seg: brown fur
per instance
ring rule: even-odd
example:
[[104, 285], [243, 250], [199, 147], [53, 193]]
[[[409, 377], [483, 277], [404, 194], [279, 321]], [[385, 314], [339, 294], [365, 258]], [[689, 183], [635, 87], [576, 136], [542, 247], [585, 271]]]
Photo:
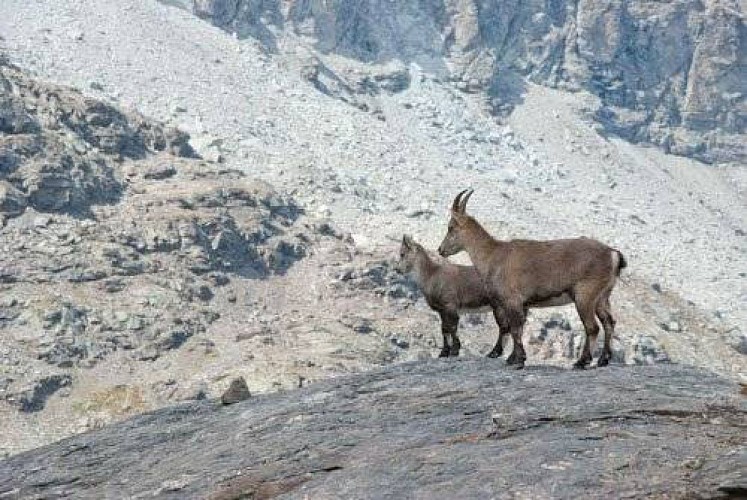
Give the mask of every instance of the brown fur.
[[[466, 214], [466, 204], [473, 191], [462, 198], [464, 190], [454, 200], [447, 234], [438, 251], [444, 257], [466, 250], [491, 296], [491, 304], [507, 324], [514, 342], [514, 349], [507, 362], [523, 367], [526, 357], [521, 338], [528, 308], [556, 306], [574, 303], [586, 330], [586, 341], [581, 356], [575, 365], [578, 369], [586, 367], [592, 360], [591, 352], [599, 331], [597, 317], [602, 324], [605, 334], [604, 348], [597, 366], [607, 365], [611, 356], [611, 339], [614, 333], [615, 321], [610, 312], [609, 297], [622, 268], [628, 265], [620, 252], [596, 240], [584, 238], [543, 241], [527, 240], [500, 241], [495, 239], [473, 218]], [[496, 357], [501, 354], [505, 330], [502, 328], [497, 344], [489, 356]]]
[[475, 268], [471, 266], [458, 265], [447, 262], [436, 262], [423, 247], [414, 241], [408, 236], [404, 236], [400, 250], [400, 258], [396, 268], [401, 272], [412, 274], [431, 309], [439, 313], [442, 324], [443, 348], [439, 357], [457, 356], [461, 345], [457, 333], [460, 312], [490, 307], [490, 299]]

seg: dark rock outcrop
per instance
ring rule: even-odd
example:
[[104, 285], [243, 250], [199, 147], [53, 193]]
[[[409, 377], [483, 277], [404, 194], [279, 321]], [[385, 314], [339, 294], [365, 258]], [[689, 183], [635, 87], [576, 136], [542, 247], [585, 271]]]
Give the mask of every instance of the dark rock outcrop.
[[301, 390], [258, 397], [226, 407], [215, 401], [190, 403], [139, 416], [128, 421], [0, 461], [0, 498], [103, 498], [107, 496], [234, 499], [285, 496], [289, 498], [432, 498], [609, 498], [618, 497], [719, 498], [747, 493], [747, 405], [735, 384], [700, 370], [681, 366], [619, 367], [583, 372], [536, 366], [518, 373], [491, 359], [458, 359], [392, 366], [382, 371], [322, 382]]
[[71, 375], [55, 375], [44, 378], [39, 381], [31, 388], [21, 394], [18, 399], [18, 404], [21, 410], [30, 413], [40, 411], [44, 408], [47, 399], [53, 394], [62, 388], [70, 385], [72, 380]]
[[183, 157], [195, 157], [187, 134], [149, 121], [135, 113], [125, 113], [103, 102], [87, 98], [72, 90], [39, 82], [7, 62], [0, 61], [0, 218], [19, 215], [28, 206], [42, 212], [62, 211], [80, 215], [88, 213], [92, 205], [116, 203], [125, 189], [118, 173], [119, 162], [126, 159], [141, 159], [156, 152], [167, 151]]

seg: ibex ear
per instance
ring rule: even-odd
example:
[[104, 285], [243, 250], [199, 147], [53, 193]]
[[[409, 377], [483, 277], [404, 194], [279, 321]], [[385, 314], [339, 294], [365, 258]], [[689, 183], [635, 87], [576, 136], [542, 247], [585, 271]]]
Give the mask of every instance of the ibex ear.
[[404, 236], [403, 234], [403, 239], [402, 243], [406, 248], [411, 249], [414, 247], [414, 242], [411, 236], [405, 234]]
[[461, 226], [466, 220], [466, 214], [453, 210], [451, 212], [451, 221], [458, 226]]

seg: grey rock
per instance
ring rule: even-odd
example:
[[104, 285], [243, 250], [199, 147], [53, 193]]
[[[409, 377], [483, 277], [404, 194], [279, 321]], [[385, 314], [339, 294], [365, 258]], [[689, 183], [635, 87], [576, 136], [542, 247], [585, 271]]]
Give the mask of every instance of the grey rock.
[[[0, 71], [0, 132], [7, 134], [22, 134], [35, 132], [39, 126], [36, 120], [30, 116], [26, 110], [22, 100], [17, 97], [12, 91], [12, 86], [10, 81], [6, 79], [4, 74]], [[0, 59], [0, 68], [2, 68], [3, 63]]]
[[407, 349], [410, 347], [410, 343], [408, 341], [395, 337], [394, 337], [390, 339], [390, 341], [393, 345], [401, 349]]
[[256, 337], [267, 337], [271, 336], [276, 333], [271, 327], [267, 326], [257, 327], [248, 329], [244, 331], [238, 333], [235, 338], [236, 341], [239, 342], [255, 338]]
[[69, 154], [40, 158], [30, 158], [17, 170], [16, 177], [27, 196], [29, 204], [39, 211], [66, 211], [75, 212], [86, 211], [93, 203], [104, 203], [116, 200], [121, 192], [121, 186], [115, 178], [112, 169]]
[[550, 318], [543, 323], [543, 328], [548, 329], [560, 329], [566, 331], [571, 331], [572, 329], [571, 325], [567, 318], [559, 314], [553, 314]]
[[352, 326], [353, 331], [357, 333], [364, 334], [368, 334], [373, 332], [375, 328], [373, 328], [370, 320], [366, 319], [360, 319], [355, 322]]
[[248, 37], [257, 38], [268, 50], [276, 51], [276, 38], [272, 30], [281, 24], [283, 20], [280, 3], [275, 0], [258, 0], [248, 3], [241, 0], [193, 0], [192, 9], [198, 16], [208, 19], [243, 38]]
[[104, 282], [103, 287], [104, 291], [108, 293], [114, 293], [122, 291], [126, 288], [126, 284], [122, 279], [118, 278], [113, 278]]
[[81, 41], [85, 38], [85, 34], [81, 31], [76, 29], [72, 30], [68, 33], [69, 38], [76, 41]]
[[0, 180], [0, 214], [11, 216], [21, 215], [27, 206], [27, 201], [24, 193], [5, 180]]
[[15, 401], [18, 406], [20, 411], [30, 413], [38, 412], [44, 409], [47, 401], [52, 395], [63, 388], [71, 385], [73, 378], [69, 375], [52, 375], [43, 378], [35, 382], [31, 388], [24, 390], [14, 396]]
[[158, 347], [164, 350], [176, 349], [186, 342], [195, 332], [195, 329], [191, 328], [190, 329], [188, 324], [187, 327], [176, 328], [164, 335], [162, 335], [158, 343]]
[[100, 498], [116, 490], [117, 495], [131, 497], [165, 495], [164, 485], [178, 485], [178, 498], [217, 498], [262, 497], [283, 492], [285, 498], [408, 498], [416, 495], [430, 498], [481, 497], [590, 498], [669, 496], [720, 498], [745, 489], [744, 423], [747, 407], [735, 384], [703, 371], [682, 366], [611, 367], [585, 372], [533, 366], [521, 372], [503, 369], [500, 362], [486, 359], [407, 363], [371, 373], [310, 384], [296, 391], [254, 397], [227, 407], [212, 401], [187, 403], [140, 416], [0, 461], [0, 492], [21, 498], [72, 496], [79, 498]]
[[306, 255], [306, 249], [303, 244], [289, 241], [285, 239], [279, 239], [274, 243], [266, 257], [269, 269], [279, 273], [286, 271], [294, 262], [302, 258]]
[[140, 361], [153, 361], [157, 359], [162, 355], [158, 348], [155, 345], [149, 344], [143, 346], [136, 350], [131, 353], [131, 358]]
[[169, 164], [158, 164], [149, 168], [142, 174], [145, 179], [157, 180], [161, 180], [166, 179], [172, 177], [176, 174], [176, 170], [174, 166]]
[[668, 332], [680, 332], [682, 329], [680, 322], [675, 319], [671, 319], [670, 321], [661, 324], [660, 327], [664, 330]]
[[243, 377], [237, 377], [231, 381], [228, 389], [222, 394], [220, 399], [222, 404], [227, 405], [233, 404], [247, 399], [251, 397], [251, 395], [245, 380]]
[[638, 364], [667, 363], [670, 361], [667, 353], [655, 337], [648, 335], [636, 335], [633, 340], [634, 362]]
[[0, 377], [0, 393], [7, 393], [8, 389], [13, 381], [13, 379], [9, 377], [3, 376], [4, 377]]
[[240, 0], [192, 0], [192, 6], [193, 10], [197, 16], [215, 19], [216, 23], [226, 24], [234, 20], [238, 12]]
[[384, 91], [392, 93], [402, 92], [410, 87], [411, 77], [408, 68], [398, 61], [393, 61], [376, 69], [376, 70], [365, 76], [363, 80], [367, 86], [372, 87], [377, 92]]
[[13, 308], [13, 306], [4, 306], [0, 305], [0, 322], [9, 322], [14, 320], [19, 317], [20, 313], [21, 312]]
[[734, 350], [743, 355], [747, 355], [747, 334], [735, 329], [726, 334], [726, 340], [727, 344], [731, 346]]
[[211, 300], [214, 296], [214, 294], [210, 288], [206, 285], [202, 285], [197, 287], [193, 294], [200, 300], [206, 302]]
[[52, 365], [62, 368], [70, 368], [88, 358], [91, 353], [84, 342], [67, 337], [56, 337], [51, 346], [39, 350], [38, 358], [43, 360]]
[[65, 273], [67, 280], [71, 282], [91, 282], [101, 280], [109, 275], [106, 271], [99, 269], [72, 269]]
[[33, 221], [33, 226], [37, 228], [44, 228], [48, 226], [52, 222], [52, 218], [48, 216], [42, 215], [35, 217]]

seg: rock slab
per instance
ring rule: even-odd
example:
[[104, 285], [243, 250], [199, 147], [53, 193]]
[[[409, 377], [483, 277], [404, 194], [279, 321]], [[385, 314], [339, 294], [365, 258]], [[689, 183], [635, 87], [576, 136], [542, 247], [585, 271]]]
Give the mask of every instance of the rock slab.
[[369, 373], [326, 381], [297, 391], [261, 396], [226, 407], [215, 401], [201, 401], [168, 408], [0, 461], [0, 498], [103, 498], [107, 497], [236, 498], [414, 498], [611, 498], [615, 497], [722, 498], [747, 493], [747, 403], [735, 384], [701, 370], [675, 365], [620, 367], [581, 372], [548, 367], [532, 367], [520, 372], [506, 369], [501, 362], [483, 359], [454, 359], [404, 364]]

